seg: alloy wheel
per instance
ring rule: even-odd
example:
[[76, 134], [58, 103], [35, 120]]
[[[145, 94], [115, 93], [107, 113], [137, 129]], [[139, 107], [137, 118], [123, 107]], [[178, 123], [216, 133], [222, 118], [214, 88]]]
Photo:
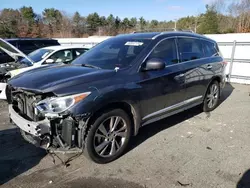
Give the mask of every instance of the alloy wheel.
[[109, 157], [113, 156], [120, 150], [128, 136], [127, 131], [127, 125], [125, 121], [122, 117], [118, 116], [113, 116], [104, 120], [99, 126], [96, 131], [94, 135], [94, 148], [97, 154], [102, 157]]
[[217, 84], [212, 84], [209, 89], [209, 91], [207, 97], [207, 104], [209, 109], [210, 107], [210, 109], [214, 107], [217, 103], [217, 101], [219, 97], [219, 89]]

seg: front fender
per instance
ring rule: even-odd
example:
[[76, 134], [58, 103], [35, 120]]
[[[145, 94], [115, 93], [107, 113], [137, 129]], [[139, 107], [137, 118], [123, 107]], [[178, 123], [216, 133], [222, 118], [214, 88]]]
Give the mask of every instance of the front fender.
[[96, 92], [91, 94], [88, 98], [79, 104], [71, 110], [71, 113], [75, 116], [81, 116], [87, 118], [91, 117], [93, 115], [97, 112], [111, 107], [114, 108], [121, 108], [123, 103], [124, 104], [130, 107], [130, 111], [133, 116], [134, 128], [134, 135], [136, 135], [137, 134], [141, 124], [141, 122], [140, 103], [133, 97], [129, 91], [123, 88], [117, 89], [115, 89], [107, 88], [101, 91], [100, 91], [96, 89]]

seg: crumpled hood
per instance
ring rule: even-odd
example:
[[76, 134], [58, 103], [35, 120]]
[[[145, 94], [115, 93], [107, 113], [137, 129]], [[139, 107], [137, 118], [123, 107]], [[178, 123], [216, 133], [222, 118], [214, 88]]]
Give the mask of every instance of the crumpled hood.
[[20, 74], [12, 78], [8, 82], [11, 86], [28, 90], [38, 91], [44, 93], [53, 92], [54, 90], [63, 88], [86, 83], [104, 79], [110, 77], [115, 74], [115, 70], [110, 70], [98, 69], [83, 67], [80, 65], [59, 65], [55, 66], [48, 66], [34, 69]]

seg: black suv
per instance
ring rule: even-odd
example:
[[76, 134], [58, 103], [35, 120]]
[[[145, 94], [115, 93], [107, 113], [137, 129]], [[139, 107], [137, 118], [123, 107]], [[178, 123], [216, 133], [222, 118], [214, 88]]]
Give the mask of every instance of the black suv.
[[[53, 46], [60, 45], [57, 40], [44, 38], [16, 38], [12, 39], [4, 39], [8, 42], [17, 48], [25, 54], [27, 55], [28, 54], [36, 50], [37, 49], [49, 46]], [[8, 55], [4, 52], [0, 50], [0, 64], [1, 64], [13, 61], [13, 59]]]
[[122, 35], [104, 41], [77, 59], [70, 65], [64, 65], [49, 67], [45, 67], [23, 73], [11, 79], [8, 84], [7, 94], [10, 118], [21, 130], [23, 137], [29, 142], [52, 151], [82, 151], [92, 160], [98, 163], [108, 163], [118, 158], [125, 151], [132, 136], [136, 136], [140, 127], [201, 104], [204, 111], [210, 111], [216, 108], [219, 102], [220, 93], [225, 81], [224, 70], [226, 65], [221, 57], [216, 42], [201, 35], [183, 32], [167, 32], [163, 33], [141, 33]]

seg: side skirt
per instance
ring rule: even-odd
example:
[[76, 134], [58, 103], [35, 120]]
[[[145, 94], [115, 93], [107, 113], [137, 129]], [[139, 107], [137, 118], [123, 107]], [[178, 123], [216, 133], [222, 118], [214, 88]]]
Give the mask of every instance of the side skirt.
[[198, 102], [193, 103], [189, 105], [183, 106], [182, 108], [178, 108], [177, 110], [172, 111], [168, 113], [163, 114], [159, 116], [153, 118], [145, 121], [145, 122], [142, 123], [142, 126], [144, 126], [160, 120], [176, 114], [189, 109], [199, 105], [202, 104], [202, 101], [198, 101]]

